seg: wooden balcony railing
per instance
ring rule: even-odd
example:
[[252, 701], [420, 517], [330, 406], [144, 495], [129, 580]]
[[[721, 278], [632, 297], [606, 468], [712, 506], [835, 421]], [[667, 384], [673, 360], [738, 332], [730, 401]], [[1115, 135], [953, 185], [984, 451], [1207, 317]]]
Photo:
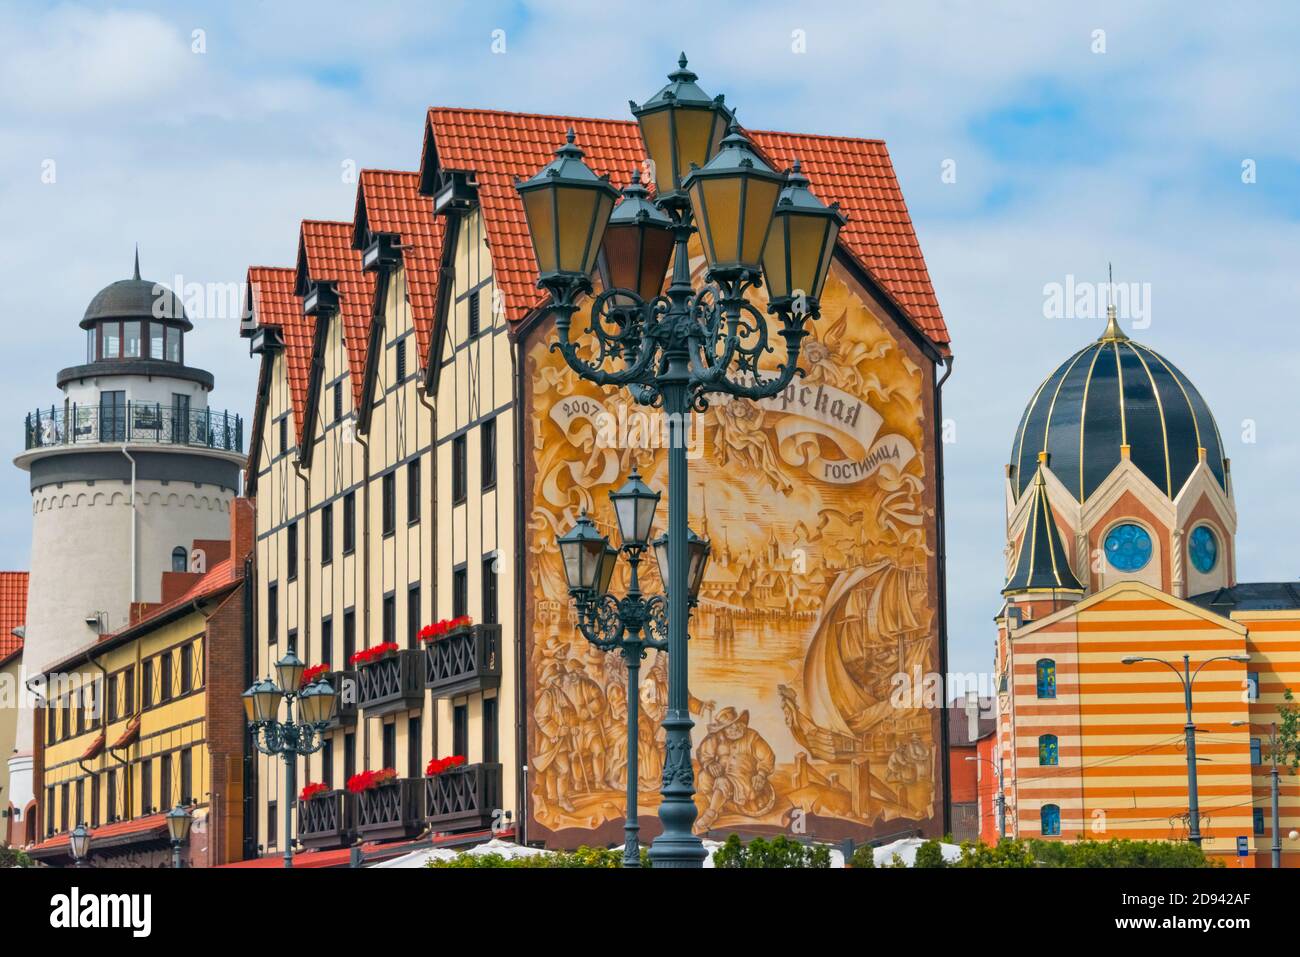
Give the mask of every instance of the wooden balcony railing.
[[421, 707], [424, 696], [424, 668], [423, 653], [419, 650], [399, 650], [375, 661], [357, 665], [358, 707], [366, 712], [369, 718]]
[[447, 697], [497, 688], [500, 684], [501, 664], [501, 625], [476, 625], [460, 634], [447, 636], [427, 643], [425, 685], [433, 691], [434, 697]]
[[413, 836], [423, 830], [421, 798], [422, 778], [401, 778], [392, 783], [356, 793], [356, 832], [365, 841], [382, 840]]
[[343, 847], [352, 843], [354, 832], [355, 795], [343, 790], [333, 790], [315, 795], [307, 800], [298, 802], [298, 839], [305, 846], [315, 848], [328, 848]]
[[499, 763], [480, 763], [454, 768], [424, 779], [425, 815], [429, 825], [435, 831], [475, 830], [491, 827], [501, 810], [502, 768]]
[[325, 730], [332, 730], [344, 726], [352, 726], [356, 723], [358, 711], [358, 679], [355, 671], [333, 671], [324, 675], [335, 691], [338, 703], [335, 716]]

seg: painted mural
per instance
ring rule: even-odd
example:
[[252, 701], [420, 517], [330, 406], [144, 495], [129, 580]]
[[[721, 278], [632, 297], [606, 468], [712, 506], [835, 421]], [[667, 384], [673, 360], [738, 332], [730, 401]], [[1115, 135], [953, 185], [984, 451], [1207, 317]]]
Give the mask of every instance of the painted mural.
[[[770, 401], [715, 401], [694, 423], [690, 443], [691, 525], [712, 541], [713, 552], [691, 627], [690, 666], [700, 830], [748, 829], [848, 834], [897, 820], [928, 821], [940, 816], [939, 754], [931, 711], [897, 704], [895, 675], [938, 671], [932, 590], [934, 517], [926, 467], [931, 427], [925, 416], [926, 375], [853, 291], [837, 266], [827, 283], [821, 318], [804, 346], [804, 378]], [[526, 350], [532, 440], [525, 456], [533, 491], [528, 537], [530, 811], [533, 821], [552, 831], [622, 822], [626, 767], [626, 675], [620, 654], [594, 651], [574, 627], [555, 542], [585, 508], [617, 543], [608, 493], [622, 484], [634, 460], [651, 486], [667, 492], [667, 457], [660, 419], [619, 390], [600, 390], [570, 372], [543, 329]], [[642, 669], [639, 751], [642, 813], [654, 814], [663, 762], [667, 656], [651, 651]], [[642, 586], [651, 594], [661, 588], [653, 558], [643, 565]], [[657, 533], [667, 522], [666, 493], [657, 518]]]

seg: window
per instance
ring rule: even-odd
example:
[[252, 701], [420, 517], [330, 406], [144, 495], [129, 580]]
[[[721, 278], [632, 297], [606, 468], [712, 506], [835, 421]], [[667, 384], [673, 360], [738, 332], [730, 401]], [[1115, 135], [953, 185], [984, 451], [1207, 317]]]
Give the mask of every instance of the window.
[[396, 382], [400, 383], [406, 379], [406, 352], [407, 342], [406, 338], [402, 338], [396, 343], [395, 350]]
[[497, 440], [496, 419], [492, 418], [483, 422], [480, 429], [481, 449], [481, 483], [484, 490], [495, 488], [497, 481]]
[[123, 358], [141, 358], [141, 323], [137, 321], [125, 321], [123, 325]]
[[269, 801], [267, 807], [267, 849], [273, 849], [277, 847], [278, 839], [278, 806], [276, 801]]
[[1036, 665], [1037, 687], [1037, 698], [1056, 698], [1056, 663], [1050, 659], [1040, 659]]
[[322, 782], [331, 790], [334, 786], [334, 770], [333, 765], [334, 749], [332, 740], [327, 740], [324, 745], [321, 751], [322, 759]]
[[345, 782], [353, 776], [356, 772], [356, 736], [355, 732], [349, 732], [344, 735], [344, 767], [343, 778]]
[[423, 776], [423, 765], [421, 760], [422, 750], [422, 723], [419, 715], [408, 718], [408, 733], [407, 776], [417, 778]]
[[115, 673], [109, 676], [107, 683], [106, 706], [106, 719], [109, 723], [117, 721], [119, 717], [118, 693], [119, 675]]
[[382, 641], [385, 643], [394, 642], [396, 637], [395, 606], [395, 595], [389, 594], [383, 597], [381, 615]]
[[472, 338], [476, 336], [480, 333], [480, 290], [476, 290], [470, 293], [468, 297], [468, 337]]
[[171, 553], [171, 570], [174, 572], [186, 572], [188, 569], [188, 554], [186, 549], [182, 546], [176, 546]]
[[154, 669], [154, 659], [145, 659], [142, 664], [142, 684], [141, 695], [143, 708], [148, 708], [152, 706], [154, 699], [153, 677]]
[[101, 803], [99, 777], [92, 773], [89, 778], [90, 796], [91, 810], [90, 815], [90, 827], [96, 827], [100, 825]]
[[288, 525], [286, 530], [287, 578], [291, 581], [296, 580], [298, 575], [298, 523], [294, 521]]
[[354, 609], [350, 608], [344, 611], [343, 620], [343, 633], [342, 660], [344, 667], [352, 667], [351, 659], [356, 650], [356, 640], [355, 613]]
[[342, 381], [335, 383], [332, 388], [332, 421], [337, 422], [343, 418], [343, 404]]
[[169, 650], [160, 654], [159, 658], [160, 666], [160, 682], [161, 686], [160, 701], [169, 701], [173, 696], [174, 689], [173, 680], [173, 653]]
[[86, 703], [85, 699], [86, 693], [86, 688], [81, 688], [75, 694], [76, 733], [79, 735], [85, 732], [86, 728]]
[[498, 559], [495, 554], [484, 558], [481, 570], [482, 577], [481, 614], [481, 621], [486, 624], [496, 624], [498, 620], [498, 584], [496, 568]]
[[467, 493], [467, 441], [465, 433], [453, 438], [452, 449], [452, 505], [460, 504], [465, 501]]
[[453, 754], [468, 757], [469, 717], [468, 705], [462, 704], [454, 706], [453, 717], [453, 733], [452, 748]]
[[498, 700], [494, 698], [487, 698], [482, 701], [483, 709], [482, 717], [483, 725], [483, 761], [487, 763], [496, 763], [498, 759]]
[[172, 753], [163, 754], [160, 760], [160, 782], [159, 805], [160, 810], [169, 810], [174, 804], [172, 786]]
[[396, 724], [394, 720], [383, 725], [381, 735], [381, 756], [383, 768], [396, 768]]
[[418, 633], [421, 626], [421, 590], [419, 585], [415, 584], [408, 587], [407, 614], [407, 647], [413, 649], [418, 647]]
[[52, 786], [47, 788], [46, 797], [46, 812], [47, 834], [53, 834], [56, 828], [55, 811], [55, 791]]
[[278, 582], [270, 582], [268, 586], [266, 609], [267, 633], [267, 639], [268, 645], [275, 645], [278, 640]]
[[123, 699], [123, 715], [133, 715], [135, 708], [135, 697], [134, 666], [129, 666], [122, 671]]
[[183, 333], [179, 328], [168, 327], [166, 334], [166, 360], [173, 362], [181, 362], [183, 353]]
[[99, 417], [100, 415], [99, 429], [101, 441], [125, 441], [127, 432], [126, 411], [126, 395], [124, 390], [114, 390], [100, 392]]
[[149, 328], [150, 348], [150, 358], [156, 360], [163, 360], [165, 355], [164, 350], [164, 345], [165, 327], [159, 323], [155, 322], [150, 324]]
[[1253, 736], [1250, 740], [1250, 760], [1252, 765], [1259, 765], [1263, 763], [1262, 754], [1262, 739]]
[[193, 748], [186, 748], [180, 751], [180, 804], [186, 806], [192, 804], [194, 796], [193, 785]]
[[1042, 805], [1040, 812], [1040, 823], [1042, 836], [1060, 836], [1060, 810], [1058, 805], [1052, 804]]
[[1202, 574], [1207, 574], [1213, 570], [1217, 564], [1218, 548], [1217, 538], [1208, 526], [1200, 525], [1193, 529], [1190, 535], [1188, 548], [1190, 560], [1194, 568]]
[[118, 815], [117, 784], [117, 770], [111, 767], [106, 773], [107, 821], [111, 823], [117, 820]]
[[395, 471], [389, 471], [381, 478], [382, 502], [382, 532], [384, 536], [392, 535], [395, 530]]
[[75, 785], [75, 823], [83, 823], [85, 820], [85, 778], [78, 778]]
[[180, 690], [181, 694], [186, 694], [193, 690], [194, 684], [194, 643], [190, 642], [182, 646], [180, 654], [181, 663]]
[[345, 555], [353, 552], [355, 547], [355, 519], [356, 515], [355, 502], [355, 492], [348, 492], [343, 498], [343, 543], [342, 550]]
[[1048, 734], [1039, 737], [1038, 741], [1040, 766], [1055, 766], [1059, 764], [1058, 738], [1054, 735]]
[[328, 671], [332, 666], [333, 621], [331, 617], [325, 617], [321, 623], [321, 645], [320, 662]]
[[141, 801], [142, 813], [146, 814], [154, 812], [158, 806], [154, 802], [152, 769], [153, 765], [152, 760], [146, 758], [141, 763]]
[[1255, 671], [1247, 671], [1247, 684], [1248, 702], [1254, 702], [1258, 701], [1259, 691], [1259, 672]]
[[320, 560], [322, 565], [332, 564], [333, 552], [333, 534], [332, 503], [321, 506], [320, 512], [320, 539], [321, 555]]
[[452, 609], [452, 618], [463, 617], [468, 614], [468, 594], [467, 569], [464, 565], [453, 570]]
[[1253, 832], [1256, 836], [1265, 834], [1265, 817], [1263, 808], [1252, 808], [1253, 826]]
[[[172, 441], [178, 444], [187, 444], [191, 439], [191, 432], [190, 397], [187, 395], [172, 393]], [[202, 428], [203, 423], [194, 422], [195, 427]], [[194, 437], [201, 437], [204, 433], [200, 432]]]
[[413, 524], [419, 521], [421, 516], [421, 464], [419, 459], [415, 459], [407, 465], [407, 514], [408, 524]]
[[106, 322], [101, 325], [102, 335], [102, 357], [106, 359], [113, 359], [120, 358], [121, 352], [121, 327], [119, 322]]
[[1152, 541], [1148, 532], [1140, 526], [1132, 523], [1125, 523], [1116, 526], [1109, 531], [1104, 542], [1104, 550], [1109, 563], [1119, 571], [1132, 572], [1140, 570], [1149, 563], [1152, 553]]
[[46, 705], [46, 744], [50, 744], [56, 742], [57, 728], [57, 710], [52, 702]]
[[279, 453], [282, 455], [286, 453], [288, 445], [287, 420], [287, 416], [278, 419], [279, 441]]
[[298, 646], [298, 629], [294, 628], [288, 630], [287, 635], [287, 649], [297, 654], [301, 651]]
[[66, 739], [72, 736], [73, 721], [71, 692], [62, 698], [62, 706], [61, 739]]

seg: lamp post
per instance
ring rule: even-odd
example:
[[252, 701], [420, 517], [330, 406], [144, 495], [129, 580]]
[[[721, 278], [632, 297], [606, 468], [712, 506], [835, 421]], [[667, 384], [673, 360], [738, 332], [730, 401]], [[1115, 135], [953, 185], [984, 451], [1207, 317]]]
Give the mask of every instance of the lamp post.
[[[1270, 722], [1269, 743], [1271, 767], [1271, 821], [1272, 827], [1271, 866], [1276, 869], [1281, 867], [1280, 796], [1279, 770], [1277, 757], [1278, 753], [1278, 732], [1276, 722]], [[1249, 721], [1234, 721], [1230, 724], [1235, 727], [1249, 727]], [[1289, 836], [1295, 838], [1296, 832], [1292, 831]]]
[[997, 791], [997, 815], [999, 834], [1000, 838], [1006, 838], [1005, 795], [1001, 765], [987, 758], [968, 756], [964, 760], [971, 762], [981, 761], [988, 764], [994, 768], [995, 780]]
[[92, 835], [83, 822], [79, 822], [69, 835], [69, 844], [75, 867], [80, 868], [86, 866]]
[[180, 869], [181, 865], [180, 849], [183, 843], [187, 840], [193, 820], [192, 814], [188, 808], [178, 804], [165, 814], [165, 818], [172, 847], [172, 869]]
[[[335, 689], [323, 677], [305, 687], [300, 687], [305, 666], [292, 647], [275, 665], [279, 685], [267, 678], [255, 682], [243, 695], [246, 713], [255, 747], [267, 756], [280, 755], [285, 765], [284, 831], [285, 835], [284, 867], [293, 867], [292, 810], [296, 785], [296, 759], [318, 751], [324, 743], [324, 731], [338, 709]], [[286, 720], [282, 723], [278, 719], [281, 698], [286, 705]], [[295, 698], [300, 704], [300, 721], [294, 722], [293, 707]]]
[[[557, 539], [571, 597], [575, 603], [579, 630], [589, 643], [603, 651], [620, 650], [627, 669], [627, 742], [624, 868], [640, 868], [638, 804], [639, 782], [639, 669], [647, 648], [667, 651], [667, 607], [663, 595], [643, 596], [639, 580], [639, 566], [651, 544], [649, 538], [660, 495], [645, 485], [635, 465], [625, 485], [610, 494], [622, 544], [620, 548], [613, 548], [584, 511], [572, 530]], [[619, 555], [626, 554], [630, 570], [628, 590], [620, 601], [609, 592]], [[709, 543], [690, 532], [693, 545], [690, 565], [699, 567], [701, 573], [690, 580], [698, 583], [709, 554]], [[699, 584], [689, 590], [690, 605], [695, 603]], [[661, 577], [667, 580], [667, 566], [660, 557]]]
[[1138, 656], [1128, 656], [1121, 659], [1122, 664], [1131, 665], [1141, 662], [1154, 662], [1168, 667], [1178, 678], [1183, 688], [1186, 715], [1185, 732], [1189, 796], [1189, 841], [1199, 847], [1202, 842], [1200, 823], [1195, 746], [1195, 726], [1192, 719], [1192, 693], [1194, 680], [1203, 668], [1211, 662], [1221, 660], [1249, 662], [1249, 655], [1226, 655], [1211, 657], [1202, 662], [1194, 672], [1190, 668], [1190, 656], [1184, 654], [1181, 673], [1177, 666], [1161, 658]]
[[[552, 161], [529, 180], [517, 183], [539, 269], [538, 285], [550, 294], [545, 310], [555, 318], [556, 349], [580, 377], [601, 386], [626, 386], [640, 404], [662, 408], [669, 431], [669, 516], [666, 546], [667, 638], [670, 686], [664, 722], [667, 741], [659, 816], [664, 828], [649, 851], [656, 867], [701, 867], [707, 852], [692, 827], [696, 818], [689, 704], [687, 640], [689, 597], [686, 436], [692, 413], [706, 409], [711, 394], [755, 400], [778, 395], [796, 376], [806, 322], [818, 315], [818, 300], [844, 218], [835, 205], [825, 206], [810, 191], [802, 171], [776, 172], [754, 151], [720, 98], [711, 99], [700, 90], [683, 54], [667, 85], [642, 106], [632, 105], [652, 167], [657, 192], [653, 203], [636, 177], [621, 193], [586, 165], [571, 130]], [[776, 318], [785, 349], [775, 368], [759, 368], [763, 356], [772, 351], [767, 320], [745, 297], [762, 283], [765, 274], [770, 288], [768, 312]], [[604, 288], [591, 304], [587, 340], [580, 345], [571, 328], [582, 299], [593, 292], [591, 273], [599, 264]], [[706, 283], [698, 290], [692, 286], [687, 245], [697, 223], [707, 264]], [[672, 268], [668, 289], [660, 294], [671, 250]]]

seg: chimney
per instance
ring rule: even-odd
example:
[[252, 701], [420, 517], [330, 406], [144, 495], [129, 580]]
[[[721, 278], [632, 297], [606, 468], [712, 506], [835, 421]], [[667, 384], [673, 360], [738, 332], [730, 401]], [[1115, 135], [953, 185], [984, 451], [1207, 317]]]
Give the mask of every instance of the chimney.
[[245, 559], [252, 553], [255, 542], [255, 506], [252, 498], [238, 497], [232, 500], [231, 509], [231, 523], [230, 556], [235, 567], [236, 574], [240, 573]]

